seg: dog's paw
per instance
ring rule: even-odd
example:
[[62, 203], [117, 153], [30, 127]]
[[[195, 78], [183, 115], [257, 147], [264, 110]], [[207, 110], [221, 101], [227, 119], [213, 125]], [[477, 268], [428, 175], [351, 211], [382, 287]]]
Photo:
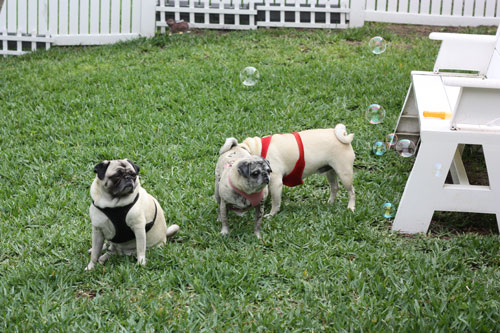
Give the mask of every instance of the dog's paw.
[[109, 258], [112, 255], [108, 252], [104, 254], [99, 257], [98, 261], [100, 264], [104, 264]]
[[229, 232], [228, 228], [226, 227], [222, 227], [221, 231], [220, 232], [222, 236], [227, 236]]
[[89, 271], [94, 269], [95, 267], [95, 263], [91, 261], [90, 263], [89, 261], [89, 263], [85, 269], [85, 271]]
[[142, 266], [146, 266], [146, 258], [144, 257], [138, 257], [137, 262], [137, 263]]
[[262, 238], [262, 237], [259, 231], [255, 231], [254, 233], [257, 238], [257, 239], [261, 240]]

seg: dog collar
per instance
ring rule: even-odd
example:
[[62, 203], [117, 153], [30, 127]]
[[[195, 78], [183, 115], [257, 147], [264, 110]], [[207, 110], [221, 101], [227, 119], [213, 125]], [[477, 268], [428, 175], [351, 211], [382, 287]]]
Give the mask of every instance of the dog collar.
[[251, 207], [255, 207], [259, 205], [261, 202], [264, 196], [264, 189], [263, 189], [259, 192], [249, 194], [242, 191], [234, 186], [231, 181], [230, 177], [230, 173], [228, 171], [228, 182], [231, 188], [250, 202], [251, 206]]

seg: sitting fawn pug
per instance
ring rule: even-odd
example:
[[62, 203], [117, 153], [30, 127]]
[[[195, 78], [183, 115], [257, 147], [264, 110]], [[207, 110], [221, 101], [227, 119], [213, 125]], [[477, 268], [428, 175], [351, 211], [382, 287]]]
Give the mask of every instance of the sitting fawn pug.
[[[162, 245], [179, 230], [179, 226], [174, 224], [167, 228], [163, 211], [157, 200], [141, 187], [138, 175], [139, 167], [129, 160], [106, 160], [96, 165], [94, 169], [96, 176], [91, 186], [90, 191], [92, 202], [89, 209], [90, 216], [92, 223], [92, 238], [91, 259], [85, 270], [93, 270], [97, 262], [104, 264], [113, 253], [129, 255], [136, 253], [138, 263], [144, 266], [146, 262], [146, 248]], [[108, 252], [101, 256], [104, 240], [107, 240], [109, 247]]]
[[355, 154], [351, 145], [354, 134], [347, 134], [344, 124], [339, 124], [333, 129], [315, 129], [289, 134], [278, 134], [262, 138], [256, 137], [245, 139], [239, 146], [252, 154], [267, 158], [273, 171], [269, 185], [272, 201], [272, 207], [270, 213], [266, 217], [275, 215], [280, 211], [282, 190], [282, 186], [296, 186], [304, 183], [302, 179], [314, 173], [325, 173], [330, 186], [330, 196], [328, 202], [333, 204], [338, 190], [337, 175], [348, 192], [349, 199], [348, 208], [354, 212], [355, 206], [355, 194], [353, 184], [353, 165]]
[[215, 197], [219, 205], [218, 210], [218, 218], [222, 223], [221, 234], [226, 235], [229, 231], [227, 223], [228, 219], [227, 215], [229, 210], [233, 210], [237, 213], [242, 213], [252, 208], [255, 208], [255, 219], [254, 234], [260, 239], [260, 227], [264, 211], [264, 201], [268, 194], [268, 190], [267, 186], [270, 178], [271, 168], [268, 161], [261, 157], [251, 155], [247, 150], [240, 147], [236, 139], [232, 138], [228, 138], [220, 150], [215, 172]]

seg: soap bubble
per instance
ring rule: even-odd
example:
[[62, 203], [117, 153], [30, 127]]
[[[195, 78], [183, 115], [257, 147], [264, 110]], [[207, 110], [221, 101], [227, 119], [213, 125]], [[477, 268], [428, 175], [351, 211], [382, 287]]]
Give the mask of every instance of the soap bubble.
[[372, 149], [373, 153], [378, 156], [384, 155], [387, 149], [385, 144], [383, 142], [379, 141], [378, 141], [374, 143]]
[[416, 151], [416, 146], [414, 142], [410, 140], [406, 139], [403, 139], [398, 141], [395, 147], [396, 151], [403, 157], [410, 157], [414, 155]]
[[395, 133], [391, 133], [387, 135], [385, 139], [385, 143], [388, 149], [394, 148], [397, 142], [397, 136]]
[[244, 68], [240, 73], [240, 78], [242, 81], [243, 85], [248, 86], [254, 86], [257, 82], [259, 79], [260, 75], [257, 69], [254, 67], [249, 66], [249, 67]]
[[371, 38], [369, 42], [369, 46], [372, 53], [377, 54], [377, 55], [382, 53], [385, 52], [386, 48], [387, 48], [387, 44], [383, 37], [377, 36], [372, 38]]
[[391, 203], [389, 202], [387, 202], [383, 204], [382, 209], [382, 213], [384, 217], [388, 219], [394, 217], [396, 210], [395, 206]]
[[372, 104], [368, 106], [365, 116], [371, 124], [378, 124], [382, 122], [384, 120], [385, 116], [385, 111], [383, 107], [378, 104]]

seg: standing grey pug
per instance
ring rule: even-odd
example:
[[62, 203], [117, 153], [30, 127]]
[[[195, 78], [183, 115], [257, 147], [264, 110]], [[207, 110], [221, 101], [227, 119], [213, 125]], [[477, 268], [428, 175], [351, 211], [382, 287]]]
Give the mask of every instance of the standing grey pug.
[[[85, 270], [92, 270], [97, 262], [103, 264], [114, 253], [129, 255], [136, 253], [138, 263], [144, 266], [146, 262], [146, 247], [162, 246], [167, 241], [167, 237], [173, 236], [179, 230], [179, 226], [174, 224], [167, 228], [163, 211], [157, 200], [141, 187], [138, 175], [140, 167], [128, 160], [106, 160], [96, 165], [94, 169], [96, 176], [91, 186], [90, 191], [92, 202], [89, 211], [92, 224], [92, 238], [91, 259]], [[105, 239], [109, 244], [108, 252], [100, 256]]]
[[220, 150], [215, 172], [215, 197], [219, 205], [218, 210], [218, 218], [222, 223], [221, 234], [226, 235], [229, 230], [227, 223], [228, 219], [227, 215], [229, 210], [233, 210], [237, 213], [242, 213], [252, 208], [255, 208], [255, 220], [254, 233], [260, 239], [260, 227], [264, 211], [264, 201], [268, 194], [268, 185], [270, 177], [271, 169], [268, 161], [262, 157], [256, 156], [252, 156], [247, 150], [240, 147], [236, 139], [232, 138], [228, 138]]

